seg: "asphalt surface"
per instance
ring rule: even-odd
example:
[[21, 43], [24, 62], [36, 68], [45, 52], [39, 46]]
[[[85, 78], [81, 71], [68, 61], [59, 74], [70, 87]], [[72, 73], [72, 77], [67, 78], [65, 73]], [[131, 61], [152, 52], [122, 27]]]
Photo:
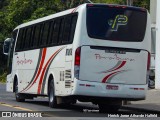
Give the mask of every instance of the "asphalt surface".
[[[99, 120], [103, 119], [120, 120], [125, 120], [123, 119], [131, 120], [135, 120], [139, 119], [144, 120], [149, 119], [159, 119], [153, 116], [150, 118], [149, 115], [154, 115], [154, 114], [159, 116], [160, 114], [160, 112], [155, 110], [144, 109], [137, 107], [140, 105], [144, 105], [142, 104], [144, 103], [139, 104], [135, 104], [124, 106], [116, 113], [110, 114], [104, 114], [97, 112], [99, 111], [98, 106], [94, 105], [90, 103], [84, 103], [76, 102], [78, 103], [73, 105], [67, 106], [62, 106], [58, 108], [55, 109], [51, 108], [48, 107], [48, 98], [42, 97], [36, 98], [33, 100], [26, 100], [26, 102], [16, 102], [15, 98], [14, 97], [14, 93], [12, 93], [6, 92], [5, 84], [0, 84], [0, 113], [1, 115], [0, 116], [2, 116], [2, 112], [11, 112], [9, 111], [22, 114], [19, 116], [26, 114], [26, 112], [36, 113], [43, 116], [42, 118], [33, 118], [36, 119], [40, 120], [43, 119], [45, 116], [45, 119], [53, 119], [54, 116], [54, 120], [57, 119], [62, 119], [67, 120], [65, 119], [73, 120], [71, 119], [84, 120], [96, 119]], [[127, 117], [131, 115], [131, 114], [142, 115], [146, 116], [145, 117], [141, 116], [137, 117]], [[22, 118], [18, 117], [18, 119], [15, 114], [14, 117], [16, 118], [6, 118], [11, 120], [15, 119], [17, 120]], [[22, 120], [29, 119], [31, 118], [23, 118], [24, 119]], [[145, 107], [148, 103], [145, 103]], [[0, 117], [1, 120], [3, 118], [1, 117]], [[155, 106], [150, 106], [153, 107]], [[124, 115], [123, 117], [121, 116]]]

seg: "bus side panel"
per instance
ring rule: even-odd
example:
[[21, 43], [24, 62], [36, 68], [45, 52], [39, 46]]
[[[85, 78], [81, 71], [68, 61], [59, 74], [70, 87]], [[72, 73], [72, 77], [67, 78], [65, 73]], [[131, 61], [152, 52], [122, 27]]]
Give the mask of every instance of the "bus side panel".
[[[19, 87], [19, 92], [23, 93], [38, 94], [47, 94], [48, 82], [49, 77], [49, 73], [51, 73], [53, 74], [56, 92], [56, 95], [63, 95], [70, 94], [71, 92], [71, 60], [72, 56], [71, 55], [72, 53], [71, 46], [67, 49], [71, 50], [67, 53], [66, 52], [66, 46], [61, 46], [57, 47], [43, 48], [40, 50], [35, 50], [22, 52], [18, 52], [14, 57], [15, 64], [14, 62], [15, 73], [18, 75]], [[66, 53], [67, 54], [67, 57], [65, 59]]]
[[[71, 52], [71, 48], [69, 45], [69, 49], [68, 46], [60, 46], [56, 47], [53, 47], [47, 48], [47, 57], [45, 61], [45, 65], [46, 65], [47, 65], [44, 75], [42, 82], [42, 88], [40, 89], [43, 89], [41, 93], [42, 94], [47, 95], [48, 89], [48, 81], [51, 74], [53, 77], [55, 89], [55, 94], [58, 96], [67, 96], [65, 95], [70, 94], [71, 88], [71, 80], [69, 73], [70, 75], [71, 67], [71, 58], [67, 56], [70, 56], [68, 55], [72, 53], [67, 53], [68, 50], [70, 50], [69, 52]], [[48, 66], [47, 63], [47, 61], [49, 61]], [[44, 65], [44, 70], [45, 68], [45, 66]], [[69, 58], [66, 58], [66, 55], [67, 57]], [[66, 63], [66, 59], [67, 59], [67, 61]], [[67, 76], [68, 74], [69, 76]], [[69, 79], [67, 78], [69, 77]], [[42, 77], [42, 74], [41, 75]]]
[[30, 50], [32, 51], [16, 52], [16, 53], [13, 58], [14, 63], [13, 64], [13, 68], [16, 68], [13, 70], [14, 72], [12, 77], [13, 79], [16, 74], [18, 78], [19, 92], [26, 92], [26, 91], [30, 93], [34, 93], [36, 92], [34, 88], [34, 91], [30, 91], [30, 89], [28, 89], [29, 86], [35, 86], [36, 81], [33, 85], [32, 84], [35, 79], [34, 79], [37, 74], [38, 76], [38, 72], [36, 72], [40, 69], [38, 68], [39, 66], [41, 57], [41, 53], [40, 51], [42, 50]]
[[[64, 58], [65, 51], [65, 47], [63, 46], [58, 46], [60, 47], [55, 47], [43, 48], [42, 52], [42, 56], [43, 56], [41, 61], [40, 64], [42, 67], [43, 68], [38, 71], [40, 71], [38, 76], [37, 81], [35, 78], [36, 84], [32, 86], [34, 87], [31, 87], [29, 92], [35, 94], [47, 95], [48, 84], [49, 76], [50, 74], [48, 73], [52, 73], [54, 80], [55, 89], [60, 88], [62, 85], [63, 87], [63, 81], [60, 81], [60, 71], [64, 71], [64, 59], [61, 58]], [[62, 82], [61, 84], [58, 84], [58, 85], [58, 88], [56, 84], [60, 82]], [[43, 60], [43, 64], [42, 62]], [[60, 87], [59, 85], [61, 85]]]
[[6, 87], [6, 91], [11, 92], [13, 92], [13, 80], [11, 76], [12, 75], [7, 75], [7, 80]]
[[[53, 75], [55, 90], [55, 94], [58, 95], [56, 94], [61, 94], [63, 93], [62, 89], [63, 91], [64, 83], [64, 77], [63, 79], [64, 73], [65, 61], [64, 57], [65, 55], [66, 47], [64, 46], [56, 46], [58, 47], [53, 47], [47, 48], [48, 52], [47, 51], [48, 56], [50, 56], [54, 55], [54, 56], [50, 63], [50, 66], [48, 66], [49, 73], [52, 73]], [[48, 82], [49, 77], [47, 80]], [[47, 85], [46, 88], [48, 87]]]

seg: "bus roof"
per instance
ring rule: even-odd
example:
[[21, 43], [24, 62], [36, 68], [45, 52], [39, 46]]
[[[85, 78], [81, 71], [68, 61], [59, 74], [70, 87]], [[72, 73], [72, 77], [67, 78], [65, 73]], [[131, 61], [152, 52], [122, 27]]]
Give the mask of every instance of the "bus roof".
[[18, 29], [31, 25], [42, 22], [46, 20], [52, 19], [53, 18], [62, 16], [68, 14], [69, 14], [76, 8], [72, 8], [72, 9], [67, 10], [53, 14], [52, 14], [48, 16], [43, 17], [32, 21], [30, 21], [26, 23], [24, 23], [16, 27], [14, 30]]
[[43, 17], [32, 21], [30, 21], [26, 23], [24, 23], [16, 27], [14, 30], [18, 29], [31, 25], [42, 22], [48, 20], [52, 19], [53, 18], [58, 17], [72, 13], [76, 11], [78, 7], [79, 8], [81, 6], [88, 5], [92, 6], [96, 5], [94, 6], [99, 5], [97, 6], [102, 5], [112, 6], [119, 7], [117, 6], [121, 7], [139, 9], [145, 10], [147, 9], [133, 6], [121, 5], [115, 4], [111, 4], [97, 3], [86, 3], [84, 4], [83, 4], [75, 8], [70, 9], [63, 11], [53, 14], [52, 14], [48, 16]]

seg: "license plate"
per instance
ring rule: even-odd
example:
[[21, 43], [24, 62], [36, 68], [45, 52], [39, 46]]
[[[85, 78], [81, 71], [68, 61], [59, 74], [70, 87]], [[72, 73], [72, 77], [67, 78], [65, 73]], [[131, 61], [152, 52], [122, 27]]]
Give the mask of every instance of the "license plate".
[[106, 89], [109, 90], [118, 90], [118, 86], [114, 85], [106, 85]]
[[118, 49], [120, 50], [116, 49], [108, 49], [104, 51], [106, 52], [104, 53], [109, 53], [122, 54], [126, 54], [126, 51], [122, 50]]

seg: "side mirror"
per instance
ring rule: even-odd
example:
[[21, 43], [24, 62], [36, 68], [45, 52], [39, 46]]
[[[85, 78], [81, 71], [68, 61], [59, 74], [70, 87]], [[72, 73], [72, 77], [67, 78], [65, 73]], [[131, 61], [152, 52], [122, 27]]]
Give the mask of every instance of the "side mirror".
[[9, 49], [11, 42], [11, 38], [7, 38], [4, 42], [3, 49], [3, 54], [8, 55], [9, 53]]

